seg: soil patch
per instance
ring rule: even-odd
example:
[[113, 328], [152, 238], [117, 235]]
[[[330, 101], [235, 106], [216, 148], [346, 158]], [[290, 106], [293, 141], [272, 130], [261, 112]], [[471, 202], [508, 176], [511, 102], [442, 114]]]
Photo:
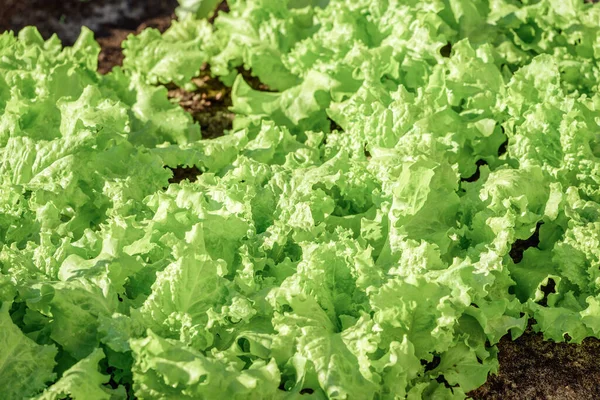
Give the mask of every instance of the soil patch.
[[0, 31], [12, 30], [17, 32], [24, 27], [30, 25], [36, 26], [45, 39], [56, 33], [66, 45], [70, 45], [78, 38], [81, 26], [86, 26], [95, 32], [97, 38], [112, 36], [113, 29], [134, 31], [143, 22], [160, 16], [171, 15], [177, 4], [176, 0], [53, 0], [5, 0], [0, 8]]
[[[191, 80], [198, 88], [193, 91], [188, 91], [174, 85], [167, 85], [169, 97], [174, 99], [178, 99], [181, 107], [191, 114], [195, 121], [200, 124], [203, 138], [209, 139], [218, 137], [223, 135], [224, 131], [232, 129], [234, 114], [228, 110], [232, 105], [231, 92], [231, 88], [226, 86], [217, 78], [211, 76], [210, 71], [207, 65], [203, 65], [199, 75]], [[262, 83], [247, 70], [239, 69], [239, 71], [248, 84], [256, 90], [266, 91], [270, 91], [267, 85]]]
[[169, 184], [179, 183], [185, 180], [187, 180], [191, 182], [195, 182], [202, 173], [196, 166], [188, 167], [183, 166], [179, 166], [175, 168], [166, 167], [173, 172], [173, 177], [169, 179]]
[[215, 138], [223, 135], [225, 130], [231, 130], [234, 116], [229, 110], [232, 104], [231, 97], [231, 88], [226, 86], [216, 78], [210, 76], [210, 71], [206, 65], [202, 67], [200, 75], [192, 80], [197, 87], [195, 91], [187, 91], [174, 85], [167, 85], [169, 97], [178, 99], [180, 106], [190, 113], [193, 117], [200, 125], [203, 138]]
[[585, 339], [582, 344], [557, 343], [543, 340], [543, 335], [535, 333], [529, 328], [524, 335], [513, 342], [509, 336], [505, 336], [498, 345], [500, 367], [498, 375], [491, 375], [485, 385], [469, 394], [475, 399], [498, 400], [512, 399], [516, 400], [535, 399], [560, 400], [594, 400], [600, 398], [600, 340], [592, 338]]

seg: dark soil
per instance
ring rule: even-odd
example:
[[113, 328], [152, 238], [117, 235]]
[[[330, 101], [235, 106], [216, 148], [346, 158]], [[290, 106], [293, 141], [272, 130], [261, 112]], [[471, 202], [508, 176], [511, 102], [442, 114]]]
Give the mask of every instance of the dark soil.
[[121, 43], [126, 39], [128, 35], [134, 32], [134, 31], [118, 29], [111, 30], [111, 35], [106, 37], [98, 38], [98, 42], [102, 48], [98, 59], [98, 71], [102, 74], [106, 74], [111, 71], [114, 66], [122, 66], [124, 57], [122, 52]]
[[[228, 110], [232, 106], [231, 93], [231, 88], [226, 86], [218, 79], [211, 76], [208, 66], [204, 65], [201, 70], [199, 75], [191, 81], [197, 86], [196, 90], [191, 92], [173, 85], [167, 85], [169, 97], [179, 99], [179, 105], [193, 116], [194, 120], [200, 124], [203, 138], [210, 139], [222, 136], [226, 130], [232, 129], [234, 114]], [[247, 70], [240, 69], [240, 72], [248, 84], [256, 90], [267, 91], [271, 90], [262, 83]]]
[[66, 46], [75, 42], [82, 26], [86, 26], [93, 30], [98, 38], [111, 36], [114, 29], [129, 31], [134, 31], [142, 22], [161, 16], [170, 15], [177, 5], [177, 0], [41, 0], [4, 0], [0, 6], [0, 31], [10, 30], [17, 31], [28, 25], [36, 25], [46, 39], [56, 32]]
[[542, 224], [540, 221], [536, 226], [534, 233], [527, 239], [520, 239], [516, 240], [512, 246], [509, 254], [512, 259], [514, 263], [518, 263], [522, 261], [523, 257], [524, 251], [532, 247], [537, 247], [539, 244], [539, 232]]
[[592, 338], [585, 339], [581, 345], [544, 341], [542, 335], [533, 333], [529, 328], [523, 336], [513, 341], [506, 335], [499, 344], [499, 359], [500, 365], [499, 374], [490, 376], [485, 385], [469, 394], [475, 399], [497, 400], [512, 399], [584, 400], [595, 400], [600, 399], [600, 340]]
[[183, 166], [179, 166], [175, 168], [167, 167], [169, 169], [173, 172], [173, 177], [169, 181], [170, 184], [174, 184], [179, 183], [185, 180], [187, 180], [191, 182], [195, 182], [202, 173], [196, 166], [188, 167]]
[[[529, 399], [574, 400], [600, 399], [600, 340], [587, 339], [580, 345], [543, 341], [541, 334], [535, 334], [530, 329], [521, 337], [514, 342], [507, 336], [498, 344], [500, 367], [499, 374], [491, 376], [484, 386], [470, 393], [474, 399], [511, 400]], [[0, 32], [9, 29], [17, 31], [27, 25], [36, 25], [45, 38], [56, 32], [65, 44], [72, 44], [77, 37], [82, 25], [90, 27], [96, 34], [103, 49], [99, 59], [99, 71], [106, 74], [114, 66], [122, 64], [121, 42], [130, 34], [137, 32], [146, 27], [153, 27], [163, 31], [168, 29], [177, 0], [5, 0], [0, 8]], [[224, 131], [231, 128], [233, 116], [228, 109], [231, 105], [230, 89], [211, 76], [208, 68], [204, 67], [194, 82], [198, 89], [190, 93], [173, 85], [167, 85], [170, 98], [178, 98], [181, 106], [201, 125], [204, 137], [211, 138], [222, 135]], [[202, 172], [195, 167], [170, 168], [174, 175], [169, 183], [177, 183], [186, 180], [194, 181]], [[537, 245], [537, 235], [533, 234], [531, 238], [515, 243], [510, 253], [515, 262], [519, 262], [524, 249]], [[256, 90], [269, 90], [248, 72], [240, 70], [247, 82]], [[218, 9], [224, 12], [229, 11], [224, 1]]]
[[200, 124], [203, 138], [215, 138], [223, 135], [224, 131], [232, 128], [234, 114], [228, 111], [232, 104], [230, 92], [232, 90], [217, 79], [211, 77], [210, 72], [205, 65], [201, 71], [200, 75], [192, 80], [197, 87], [197, 90], [190, 92], [178, 87], [174, 85], [168, 85], [169, 92], [169, 97], [179, 99], [179, 105], [193, 116], [194, 120]]

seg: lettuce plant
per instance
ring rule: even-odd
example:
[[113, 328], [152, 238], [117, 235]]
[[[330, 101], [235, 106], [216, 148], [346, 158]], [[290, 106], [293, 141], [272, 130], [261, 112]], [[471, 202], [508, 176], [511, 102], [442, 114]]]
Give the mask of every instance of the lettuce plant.
[[[361, 0], [355, 1], [231, 0], [229, 13], [219, 15], [213, 24], [188, 16], [163, 33], [150, 29], [124, 42], [125, 64], [104, 77], [96, 72], [99, 47], [85, 28], [75, 46], [64, 49], [56, 36], [45, 42], [33, 27], [0, 36], [0, 389], [3, 398], [74, 399], [332, 399], [463, 398], [498, 370], [497, 344], [504, 335], [521, 336], [531, 317], [546, 339], [578, 343], [588, 336], [600, 337], [600, 98], [599, 94], [600, 8], [574, 0], [432, 0]], [[234, 127], [216, 139], [206, 140], [190, 116], [167, 98], [166, 82], [188, 87], [203, 64], [232, 89]], [[192, 165], [202, 172], [197, 181], [169, 184], [169, 168]], [[273, 92], [253, 90], [238, 71], [246, 68]]]

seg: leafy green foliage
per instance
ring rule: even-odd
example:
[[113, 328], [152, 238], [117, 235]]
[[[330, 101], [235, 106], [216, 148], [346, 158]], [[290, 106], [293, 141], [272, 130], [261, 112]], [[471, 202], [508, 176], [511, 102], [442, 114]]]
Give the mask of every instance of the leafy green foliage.
[[[231, 0], [229, 13], [219, 13], [213, 25], [200, 18], [211, 14], [214, 2], [187, 2], [189, 15], [163, 34], [150, 29], [125, 41], [125, 65], [102, 77], [96, 72], [98, 46], [86, 28], [73, 48], [63, 48], [56, 36], [45, 42], [34, 28], [0, 36], [0, 388], [3, 399], [41, 398], [240, 399], [463, 398], [498, 368], [496, 343], [505, 335], [520, 336], [531, 317], [548, 340], [579, 342], [587, 336], [600, 337], [600, 184], [599, 8], [577, 0], [377, 1]], [[232, 87], [234, 127], [218, 139], [206, 140], [190, 116], [168, 99], [164, 84], [188, 85], [206, 62], [214, 75]], [[169, 168], [192, 165], [202, 172], [197, 181], [169, 184]], [[247, 69], [274, 92], [256, 91], [238, 72]], [[517, 258], [510, 256], [533, 235], [540, 241]]]

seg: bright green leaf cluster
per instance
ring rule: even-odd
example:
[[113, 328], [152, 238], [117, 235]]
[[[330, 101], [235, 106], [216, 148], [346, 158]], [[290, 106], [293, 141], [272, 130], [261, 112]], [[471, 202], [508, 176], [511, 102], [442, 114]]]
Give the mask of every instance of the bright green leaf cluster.
[[[212, 26], [204, 19], [184, 18], [163, 34], [151, 29], [124, 42], [125, 64], [104, 77], [96, 73], [98, 46], [86, 28], [74, 47], [63, 48], [56, 36], [45, 42], [34, 28], [0, 36], [0, 388], [2, 398], [77, 399], [330, 399], [463, 398], [498, 368], [496, 343], [505, 335], [520, 336], [531, 317], [548, 340], [577, 342], [600, 333], [600, 69], [600, 8], [574, 0], [438, 0], [425, 2], [413, 0], [231, 0], [229, 14], [220, 13]], [[188, 85], [204, 64], [232, 89], [234, 128], [217, 139], [205, 140], [190, 116], [168, 99], [164, 84]], [[196, 182], [169, 183], [169, 169], [193, 165], [203, 172]], [[247, 69], [274, 92], [255, 91], [238, 72]], [[186, 5], [200, 17], [210, 14], [214, 1]], [[515, 257], [519, 244], [538, 234], [539, 243]]]

